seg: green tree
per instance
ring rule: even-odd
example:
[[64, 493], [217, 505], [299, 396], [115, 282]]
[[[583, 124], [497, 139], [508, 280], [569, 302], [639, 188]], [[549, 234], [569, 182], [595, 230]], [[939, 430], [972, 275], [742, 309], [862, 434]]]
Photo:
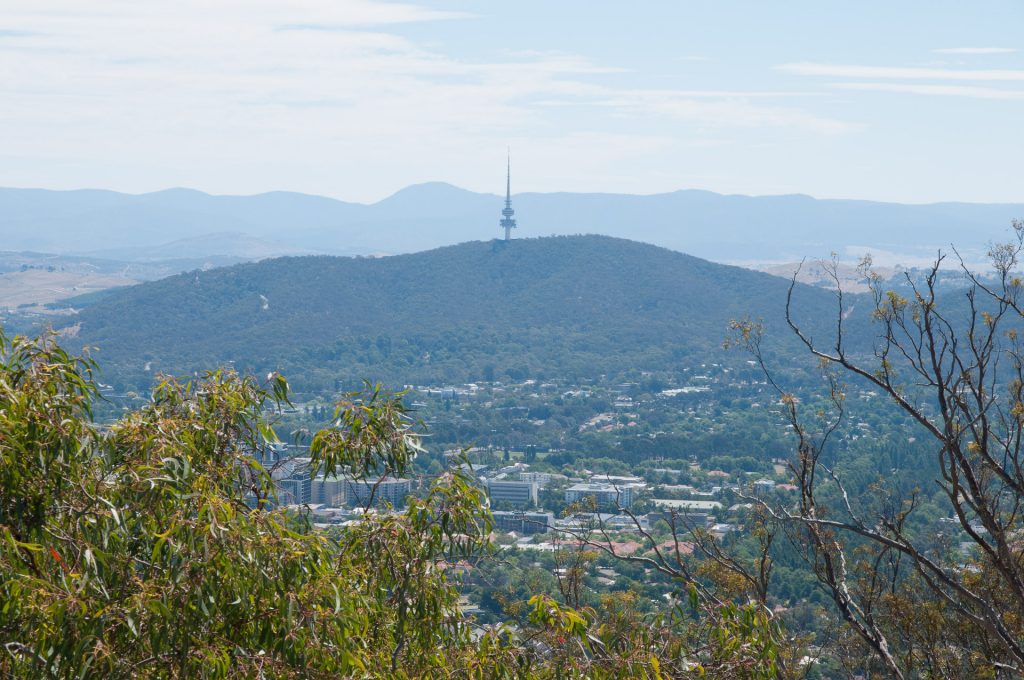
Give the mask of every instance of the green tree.
[[[263, 386], [252, 378], [217, 371], [190, 383], [163, 379], [146, 407], [105, 428], [91, 423], [90, 410], [96, 395], [89, 361], [69, 356], [50, 339], [0, 337], [0, 640], [0, 675], [20, 677], [256, 677], [421, 676], [479, 653], [487, 645], [471, 644], [457, 610], [457, 594], [436, 565], [440, 560], [477, 551], [489, 530], [479, 491], [456, 473], [442, 475], [423, 500], [414, 500], [403, 515], [370, 515], [333, 538], [313, 530], [307, 519], [273, 507], [272, 473], [264, 465], [276, 440], [266, 415], [287, 401], [287, 384], [275, 375]], [[420, 445], [399, 398], [377, 390], [344, 404], [340, 427], [320, 433], [312, 449], [313, 473], [346, 468], [357, 475], [382, 466], [400, 474]]]

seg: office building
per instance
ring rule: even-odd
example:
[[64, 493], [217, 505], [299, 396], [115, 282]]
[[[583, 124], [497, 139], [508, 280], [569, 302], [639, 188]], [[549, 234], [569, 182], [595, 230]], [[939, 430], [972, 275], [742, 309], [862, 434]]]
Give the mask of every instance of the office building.
[[593, 503], [597, 509], [606, 510], [613, 510], [619, 507], [628, 508], [632, 505], [634, 489], [628, 486], [620, 487], [611, 484], [589, 483], [580, 483], [569, 487], [565, 492], [565, 499], [567, 503], [575, 503], [588, 498], [593, 498]]
[[501, 531], [510, 532], [516, 532], [520, 534], [546, 533], [554, 523], [554, 516], [549, 513], [514, 511], [494, 511], [492, 514], [495, 528]]
[[538, 484], [533, 482], [488, 479], [487, 484], [488, 495], [493, 505], [507, 503], [513, 506], [523, 508], [536, 506], [538, 501]]
[[412, 480], [400, 478], [368, 479], [357, 479], [345, 478], [344, 483], [345, 502], [350, 505], [365, 507], [369, 505], [377, 507], [387, 504], [395, 508], [405, 507], [407, 497], [412, 493]]

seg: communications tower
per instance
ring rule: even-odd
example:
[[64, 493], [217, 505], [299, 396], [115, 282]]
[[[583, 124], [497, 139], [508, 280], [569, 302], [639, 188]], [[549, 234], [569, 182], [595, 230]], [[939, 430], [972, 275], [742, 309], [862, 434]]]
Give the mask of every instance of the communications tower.
[[511, 206], [510, 181], [510, 154], [507, 161], [507, 180], [505, 206], [501, 214], [503, 216], [499, 223], [500, 228], [503, 228], [505, 232], [505, 241], [509, 241], [511, 237], [511, 230], [516, 228], [516, 221], [514, 218], [515, 211]]

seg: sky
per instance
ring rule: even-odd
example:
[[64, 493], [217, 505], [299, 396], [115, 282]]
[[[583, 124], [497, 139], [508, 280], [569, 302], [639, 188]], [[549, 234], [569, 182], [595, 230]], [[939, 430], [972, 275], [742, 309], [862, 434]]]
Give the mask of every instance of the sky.
[[514, 191], [649, 193], [694, 189], [755, 195], [792, 193], [903, 202], [1024, 202], [1021, 162], [1024, 150], [1024, 1], [882, 1], [560, 0], [383, 2], [376, 0], [0, 0], [0, 186], [109, 189], [138, 193], [182, 186], [225, 195], [287, 190], [371, 203], [415, 182], [443, 181], [476, 191], [503, 192], [506, 149], [511, 149]]

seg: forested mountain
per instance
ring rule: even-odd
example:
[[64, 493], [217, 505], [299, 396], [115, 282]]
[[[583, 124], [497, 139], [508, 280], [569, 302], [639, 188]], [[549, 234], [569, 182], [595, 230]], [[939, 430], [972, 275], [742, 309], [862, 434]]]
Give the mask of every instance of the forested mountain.
[[[730, 320], [748, 316], [767, 320], [772, 347], [794, 350], [793, 339], [782, 319], [788, 281], [781, 278], [708, 261], [645, 244], [607, 237], [579, 236], [468, 243], [410, 255], [375, 258], [313, 256], [280, 258], [176, 276], [118, 291], [85, 310], [75, 320], [78, 341], [96, 348], [109, 380], [141, 388], [153, 371], [183, 373], [233, 361], [237, 367], [261, 371], [281, 368], [301, 388], [330, 389], [336, 380], [381, 379], [393, 382], [556, 377], [584, 378], [630, 370], [678, 370], [718, 355]], [[830, 292], [801, 285], [796, 296], [800, 316], [821, 334], [827, 333], [836, 310]]]
[[[324, 197], [282, 192], [245, 196], [215, 196], [183, 188], [138, 195], [101, 191], [49, 191], [37, 189], [0, 189], [0, 237], [8, 249], [99, 255], [115, 259], [136, 258], [227, 256], [250, 258], [314, 252], [348, 255], [409, 253], [498, 235], [499, 196], [466, 191], [441, 182], [410, 186], [374, 204], [349, 203]], [[948, 203], [913, 205], [847, 200], [821, 200], [801, 195], [751, 197], [687, 190], [651, 195], [560, 193], [528, 193], [513, 195], [521, 237], [594, 233], [639, 240], [721, 262], [795, 261], [805, 256], [826, 257], [832, 250], [854, 258], [866, 251], [886, 253], [889, 264], [913, 265], [971, 234], [972, 244], [1004, 239], [1011, 219], [1024, 214], [1024, 205]]]

